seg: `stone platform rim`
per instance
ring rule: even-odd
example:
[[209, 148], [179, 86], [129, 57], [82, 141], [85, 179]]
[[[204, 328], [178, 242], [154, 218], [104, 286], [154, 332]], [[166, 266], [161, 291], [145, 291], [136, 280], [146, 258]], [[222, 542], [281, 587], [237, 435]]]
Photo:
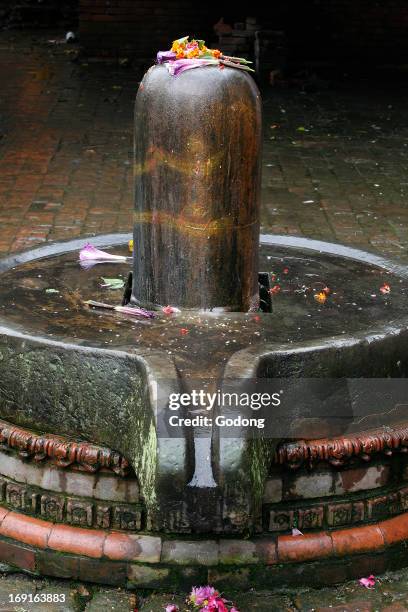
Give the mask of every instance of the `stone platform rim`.
[[[282, 575], [287, 582], [292, 574], [296, 584], [310, 582], [310, 573], [331, 564], [334, 574], [319, 578], [319, 585], [330, 584], [361, 575], [361, 560], [368, 556], [373, 572], [380, 572], [391, 566], [403, 566], [407, 561], [402, 553], [402, 563], [389, 562], [387, 555], [397, 548], [403, 553], [408, 539], [408, 512], [392, 518], [364, 526], [310, 533], [302, 536], [283, 535], [245, 539], [220, 537], [195, 539], [190, 536], [173, 538], [160, 535], [128, 534], [112, 531], [98, 531], [58, 524], [26, 516], [0, 507], [0, 560], [34, 574], [68, 578], [78, 578], [92, 582], [150, 588], [172, 584], [184, 574], [184, 582], [194, 580], [197, 574], [217, 585], [220, 576], [242, 580], [242, 572], [259, 573], [265, 579], [264, 571], [270, 572], [278, 579]], [[336, 567], [339, 563], [348, 567], [346, 576]], [[47, 570], [43, 570], [47, 559], [53, 559]]]
[[[306, 237], [287, 234], [260, 233], [259, 242], [261, 246], [287, 246], [294, 249], [305, 249], [309, 251], [321, 252], [325, 251], [327, 254], [362, 262], [383, 268], [395, 274], [408, 278], [408, 266], [370, 251], [338, 242], [324, 241]], [[29, 249], [25, 249], [4, 257], [0, 258], [0, 274], [16, 266], [35, 260], [79, 250], [88, 242], [92, 242], [97, 247], [121, 246], [133, 238], [133, 233], [119, 232], [118, 233], [100, 234], [52, 242]]]

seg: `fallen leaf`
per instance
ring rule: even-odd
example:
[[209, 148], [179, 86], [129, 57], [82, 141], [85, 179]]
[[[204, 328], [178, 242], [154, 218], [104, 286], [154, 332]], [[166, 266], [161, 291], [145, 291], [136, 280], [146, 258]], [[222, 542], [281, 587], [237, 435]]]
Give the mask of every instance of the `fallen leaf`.
[[124, 286], [124, 280], [119, 278], [109, 278], [101, 277], [103, 282], [102, 287], [112, 289], [122, 289]]

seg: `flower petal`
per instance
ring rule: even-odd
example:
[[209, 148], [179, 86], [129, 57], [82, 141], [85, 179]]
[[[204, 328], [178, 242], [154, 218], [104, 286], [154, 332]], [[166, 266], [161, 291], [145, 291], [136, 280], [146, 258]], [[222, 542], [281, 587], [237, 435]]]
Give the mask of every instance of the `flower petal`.
[[147, 318], [153, 318], [156, 316], [154, 312], [145, 310], [145, 309], [135, 307], [125, 306], [116, 306], [115, 310], [124, 314], [126, 314], [134, 316], [141, 316]]
[[88, 260], [97, 261], [126, 261], [128, 258], [125, 256], [114, 255], [112, 254], [98, 249], [89, 243], [87, 243], [81, 250], [79, 255], [80, 261], [90, 261]]
[[219, 64], [218, 60], [212, 59], [180, 59], [175, 61], [168, 64], [168, 69], [171, 75], [176, 76], [187, 70], [211, 65], [217, 65]]
[[157, 64], [161, 64], [165, 62], [172, 61], [176, 59], [176, 54], [174, 51], [168, 50], [170, 51], [159, 51], [157, 54]]

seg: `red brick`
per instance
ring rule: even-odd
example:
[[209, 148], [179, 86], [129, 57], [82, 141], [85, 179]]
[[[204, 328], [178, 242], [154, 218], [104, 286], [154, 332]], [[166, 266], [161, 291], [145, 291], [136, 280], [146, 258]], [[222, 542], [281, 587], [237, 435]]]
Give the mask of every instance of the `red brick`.
[[324, 532], [317, 532], [319, 533], [307, 534], [300, 536], [287, 535], [278, 537], [278, 558], [279, 562], [298, 562], [332, 556], [333, 550], [333, 545], [330, 536]]
[[20, 545], [16, 543], [13, 543], [0, 540], [0, 561], [20, 568], [26, 570], [31, 571], [35, 571], [35, 552], [31, 549]]
[[391, 519], [383, 521], [379, 524], [380, 529], [384, 537], [385, 543], [388, 545], [394, 544], [402, 541], [408, 539], [408, 512]]
[[106, 535], [104, 531], [79, 528], [63, 525], [54, 525], [51, 532], [48, 543], [48, 547], [53, 550], [95, 558], [100, 558], [102, 555], [103, 547]]
[[384, 537], [379, 527], [375, 524], [366, 526], [354, 528], [335, 531], [331, 532], [334, 548], [334, 553], [337, 555], [348, 555], [382, 549], [384, 545]]
[[38, 519], [13, 512], [9, 512], [2, 521], [0, 528], [0, 534], [7, 537], [33, 546], [39, 548], [46, 548], [51, 529], [51, 523]]

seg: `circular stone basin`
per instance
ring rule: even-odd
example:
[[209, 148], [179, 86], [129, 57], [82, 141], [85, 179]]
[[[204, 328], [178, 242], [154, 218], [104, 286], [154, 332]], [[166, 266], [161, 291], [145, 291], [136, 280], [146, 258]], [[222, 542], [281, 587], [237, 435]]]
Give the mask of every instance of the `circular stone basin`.
[[[0, 268], [0, 315], [2, 324], [29, 335], [89, 346], [143, 354], [158, 350], [169, 356], [186, 376], [206, 376], [224, 366], [232, 354], [247, 348], [263, 353], [278, 346], [295, 350], [300, 347], [317, 348], [336, 341], [345, 347], [350, 340], [398, 333], [407, 327], [408, 272], [405, 267], [396, 265], [359, 250], [306, 239], [263, 236], [260, 247], [260, 271], [271, 273], [273, 313], [229, 313], [185, 311], [167, 315], [160, 311], [150, 320], [106, 310], [90, 308], [83, 303], [88, 299], [115, 305], [121, 305], [123, 290], [104, 288], [102, 278], [118, 278], [126, 281], [132, 263], [99, 263], [87, 269], [81, 267], [78, 254], [85, 241], [72, 241], [34, 250], [2, 261]], [[92, 243], [114, 254], [127, 255], [127, 235], [93, 238]], [[362, 363], [363, 370], [354, 375], [370, 374]], [[398, 375], [403, 374], [401, 361]], [[109, 246], [113, 242], [123, 243]]]
[[[98, 355], [123, 356], [139, 359], [158, 372], [158, 378], [173, 380], [174, 384], [233, 378], [311, 378], [330, 379], [364, 377], [405, 377], [408, 373], [408, 353], [406, 349], [408, 322], [406, 303], [408, 288], [407, 268], [353, 248], [301, 238], [265, 235], [260, 240], [260, 271], [270, 273], [273, 313], [232, 313], [184, 311], [166, 315], [160, 309], [152, 320], [87, 306], [84, 301], [91, 300], [117, 305], [121, 305], [123, 290], [103, 287], [103, 278], [127, 279], [132, 263], [101, 263], [85, 268], [79, 263], [79, 250], [87, 241], [77, 240], [47, 246], [10, 257], [0, 263], [0, 319], [4, 339], [16, 336], [55, 347], [86, 348]], [[90, 429], [72, 417], [64, 428], [56, 418], [54, 426], [48, 410], [39, 420], [22, 409], [15, 413], [20, 424], [37, 427], [45, 421], [52, 430], [91, 438], [96, 442], [107, 443], [110, 436], [94, 426]], [[401, 422], [406, 408], [392, 410], [384, 423], [376, 405], [369, 409], [365, 406], [362, 420], [355, 418], [346, 430], [354, 431]], [[127, 245], [130, 235], [119, 234], [92, 238], [91, 243], [114, 254], [129, 255]], [[325, 427], [316, 429], [316, 415], [293, 410], [293, 418], [302, 419], [302, 436], [316, 437], [337, 433]], [[113, 370], [109, 364], [108, 373], [93, 375], [94, 395], [100, 397], [104, 376], [110, 379]], [[16, 380], [7, 373], [15, 367], [2, 357], [4, 373], [9, 379], [11, 397], [15, 391]], [[14, 413], [8, 398], [0, 413], [7, 418]], [[312, 430], [305, 428], [305, 418], [311, 418]], [[298, 433], [292, 428], [290, 434], [298, 438]], [[38, 377], [33, 386], [38, 391]], [[123, 393], [117, 394], [123, 404]]]

